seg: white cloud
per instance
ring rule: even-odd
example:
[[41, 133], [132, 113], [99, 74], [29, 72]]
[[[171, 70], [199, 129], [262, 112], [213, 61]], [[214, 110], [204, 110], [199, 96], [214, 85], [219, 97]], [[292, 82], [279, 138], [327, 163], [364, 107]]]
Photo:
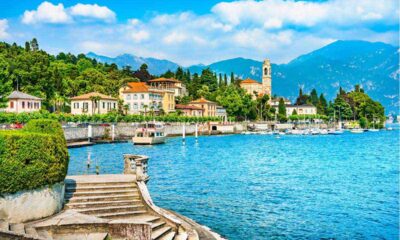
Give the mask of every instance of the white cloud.
[[8, 20], [6, 19], [0, 19], [0, 39], [5, 39], [9, 37], [9, 35], [7, 31], [8, 27]]
[[311, 2], [288, 0], [265, 0], [263, 1], [247, 1], [225, 2], [217, 4], [212, 8], [212, 12], [219, 17], [222, 21], [237, 25], [249, 23], [267, 27], [282, 27], [285, 25], [295, 25], [309, 27], [328, 23], [335, 24], [339, 26], [346, 26], [378, 20], [384, 20], [388, 23], [395, 23], [398, 18], [398, 0], [384, 0], [380, 1], [370, 0], [334, 0], [319, 2]]
[[144, 30], [140, 30], [136, 32], [134, 32], [131, 34], [132, 38], [134, 41], [134, 42], [138, 43], [146, 40], [149, 39], [150, 35], [149, 32], [148, 32]]
[[76, 16], [99, 19], [103, 20], [107, 22], [111, 22], [115, 20], [116, 16], [115, 13], [108, 8], [104, 6], [100, 6], [96, 4], [83, 4], [79, 3], [69, 8], [71, 15]]
[[67, 13], [65, 9], [63, 4], [53, 5], [52, 3], [48, 2], [45, 1], [38, 6], [37, 10], [27, 11], [25, 11], [22, 18], [22, 22], [26, 24], [45, 23], [67, 23], [71, 21], [70, 17]]
[[128, 19], [128, 21], [127, 21], [129, 25], [134, 26], [138, 25], [139, 23], [140, 25], [140, 20], [135, 18], [131, 18], [133, 19]]
[[22, 22], [25, 24], [50, 23], [55, 24], [60, 24], [71, 23], [74, 19], [81, 18], [85, 18], [98, 19], [107, 22], [113, 22], [116, 18], [115, 13], [106, 7], [95, 4], [83, 4], [79, 3], [66, 9], [62, 3], [55, 5], [49, 2], [45, 1], [40, 4], [36, 10], [30, 10], [25, 11], [22, 17]]

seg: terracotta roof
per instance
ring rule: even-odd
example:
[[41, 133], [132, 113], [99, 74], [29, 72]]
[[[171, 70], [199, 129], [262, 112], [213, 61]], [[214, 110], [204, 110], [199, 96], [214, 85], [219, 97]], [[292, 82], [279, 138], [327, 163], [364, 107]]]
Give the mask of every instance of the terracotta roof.
[[42, 99], [35, 96], [30, 95], [19, 91], [14, 91], [6, 98], [11, 99], [19, 99], [36, 100], [42, 100]]
[[240, 82], [241, 85], [242, 83], [245, 84], [261, 84], [261, 83], [255, 80], [248, 78]]
[[199, 107], [190, 105], [176, 104], [175, 107], [177, 109], [182, 109], [197, 110], [204, 110], [204, 109]]
[[128, 88], [123, 91], [123, 93], [136, 93], [149, 92], [149, 88], [147, 84], [144, 82], [129, 82], [128, 84]]
[[97, 92], [92, 92], [85, 94], [78, 96], [76, 96], [69, 99], [74, 100], [90, 100], [91, 97], [99, 97], [103, 100], [112, 100], [117, 101], [117, 99], [110, 96], [105, 95]]
[[208, 100], [202, 97], [199, 99], [195, 100], [189, 103], [194, 104], [202, 103], [211, 104], [215, 104], [217, 103]]
[[182, 81], [176, 80], [178, 79], [168, 78], [157, 78], [155, 79], [150, 80], [147, 82], [168, 82], [179, 83]]

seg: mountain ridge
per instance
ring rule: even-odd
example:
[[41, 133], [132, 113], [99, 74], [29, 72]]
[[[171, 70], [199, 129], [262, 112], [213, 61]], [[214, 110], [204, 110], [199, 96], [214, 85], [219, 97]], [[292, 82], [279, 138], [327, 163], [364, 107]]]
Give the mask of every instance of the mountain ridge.
[[[387, 112], [399, 112], [399, 62], [399, 48], [382, 42], [369, 42], [357, 40], [347, 41], [339, 40], [323, 47], [297, 57], [285, 64], [272, 64], [272, 93], [294, 100], [301, 86], [306, 93], [315, 87], [319, 93], [323, 92], [328, 99], [332, 99], [340, 86], [349, 91], [356, 84], [361, 84], [367, 93], [384, 105]], [[236, 76], [243, 79], [248, 77], [261, 82], [261, 72], [262, 62], [256, 60], [240, 57], [218, 61], [207, 65], [200, 64], [187, 67], [191, 73], [201, 73], [202, 69], [208, 67], [217, 73], [225, 73], [229, 76], [232, 71]], [[150, 73], [159, 75], [169, 70], [174, 71], [180, 64], [165, 60], [137, 57], [131, 54], [122, 54], [120, 58], [110, 58], [92, 53], [86, 55], [102, 62], [115, 63], [120, 67], [128, 64], [135, 70], [143, 63], [148, 64]], [[132, 58], [136, 62], [129, 62]]]

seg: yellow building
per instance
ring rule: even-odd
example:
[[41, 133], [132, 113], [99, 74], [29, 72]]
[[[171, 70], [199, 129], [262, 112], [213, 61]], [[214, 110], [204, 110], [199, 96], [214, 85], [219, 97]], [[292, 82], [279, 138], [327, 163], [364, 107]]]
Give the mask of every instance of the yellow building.
[[158, 79], [153, 79], [148, 81], [151, 87], [163, 90], [170, 90], [174, 91], [175, 98], [176, 97], [182, 97], [187, 95], [187, 91], [185, 85], [180, 81], [176, 79], [170, 78], [156, 78]]
[[252, 95], [252, 98], [256, 100], [257, 96], [266, 94], [270, 96], [271, 96], [272, 92], [272, 87], [271, 68], [270, 61], [271, 60], [267, 59], [263, 61], [262, 70], [262, 81], [261, 83], [255, 80], [249, 78], [241, 82], [240, 85], [243, 89], [245, 89], [248, 94]]
[[263, 85], [255, 80], [248, 78], [247, 79], [240, 82], [240, 87], [244, 89], [248, 94], [252, 95], [252, 98], [256, 100], [257, 96], [263, 93]]
[[124, 105], [128, 105], [128, 113], [133, 114], [137, 114], [147, 112], [151, 109], [153, 112], [159, 113], [161, 109], [166, 113], [169, 113], [175, 111], [175, 92], [172, 90], [155, 88], [146, 84], [145, 82], [130, 82], [124, 87], [120, 89], [120, 99], [124, 100]]
[[203, 116], [217, 116], [217, 103], [207, 100], [206, 99], [202, 97], [202, 98], [196, 100], [189, 103], [189, 105], [199, 107], [203, 109]]

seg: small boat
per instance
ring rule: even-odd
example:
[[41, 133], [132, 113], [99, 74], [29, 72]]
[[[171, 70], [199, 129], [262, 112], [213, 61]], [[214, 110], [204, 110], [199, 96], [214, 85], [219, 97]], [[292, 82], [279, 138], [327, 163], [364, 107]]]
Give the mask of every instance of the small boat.
[[388, 131], [392, 131], [394, 129], [392, 127], [388, 127], [387, 130]]
[[373, 129], [368, 129], [368, 132], [379, 132], [379, 129], [377, 129], [371, 128]]
[[358, 128], [354, 129], [351, 129], [350, 132], [353, 133], [357, 134], [365, 132], [364, 131], [364, 129], [358, 129], [360, 128], [356, 129]]
[[321, 131], [320, 129], [320, 134], [323, 135], [327, 135], [328, 134], [328, 130], [324, 129], [322, 129]]
[[135, 134], [132, 140], [135, 145], [151, 145], [165, 143], [166, 138], [165, 135], [164, 130], [164, 126], [160, 123], [147, 123], [140, 126], [135, 130]]

